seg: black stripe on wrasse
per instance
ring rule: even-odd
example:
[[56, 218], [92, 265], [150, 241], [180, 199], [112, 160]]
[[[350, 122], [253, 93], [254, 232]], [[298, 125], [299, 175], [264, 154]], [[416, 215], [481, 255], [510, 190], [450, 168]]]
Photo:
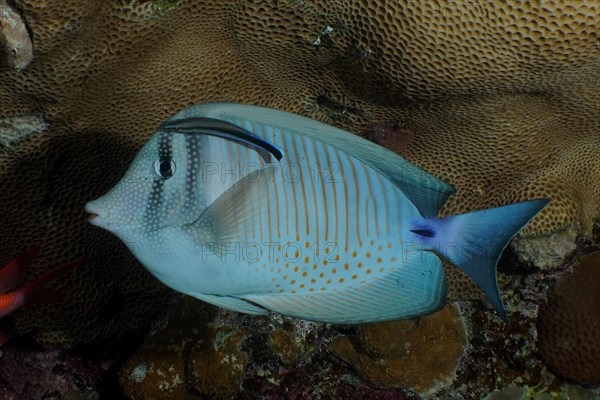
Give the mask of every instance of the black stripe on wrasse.
[[249, 147], [253, 148], [260, 153], [265, 162], [270, 163], [271, 161], [270, 155], [272, 155], [279, 161], [283, 158], [283, 153], [278, 147], [247, 130], [236, 125], [218, 119], [201, 117], [195, 118], [186, 118], [172, 121], [168, 121], [161, 125], [159, 129], [173, 133], [201, 135], [209, 135], [219, 137], [236, 142]]
[[414, 229], [416, 230], [411, 230], [409, 231], [418, 235], [430, 238], [432, 238], [436, 236], [434, 231], [429, 229]]

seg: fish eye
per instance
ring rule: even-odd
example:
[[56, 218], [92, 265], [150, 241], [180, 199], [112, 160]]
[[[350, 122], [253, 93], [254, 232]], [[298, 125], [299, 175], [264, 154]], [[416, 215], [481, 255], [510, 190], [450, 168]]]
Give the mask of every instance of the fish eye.
[[171, 158], [167, 157], [162, 157], [154, 162], [154, 169], [156, 174], [160, 177], [164, 179], [168, 179], [174, 175], [176, 168], [175, 162]]

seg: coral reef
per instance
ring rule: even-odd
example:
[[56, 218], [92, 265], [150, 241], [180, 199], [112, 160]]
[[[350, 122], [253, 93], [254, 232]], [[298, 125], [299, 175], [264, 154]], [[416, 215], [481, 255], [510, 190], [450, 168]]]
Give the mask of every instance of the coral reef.
[[[547, 385], [553, 382], [553, 377], [536, 356], [534, 313], [539, 296], [532, 297], [528, 301], [518, 294], [516, 300], [519, 304], [520, 315], [512, 315], [508, 324], [503, 323], [496, 318], [492, 318], [488, 311], [466, 309], [464, 316], [470, 325], [469, 350], [465, 355], [457, 372], [453, 387], [448, 388], [447, 394], [470, 394], [458, 397], [466, 399], [480, 399], [493, 388], [502, 388], [516, 382], [533, 386], [538, 385]], [[522, 287], [525, 282], [521, 282], [519, 286]]]
[[[552, 197], [552, 202], [530, 225], [528, 233], [545, 234], [564, 228], [588, 234], [594, 217], [599, 215], [598, 159], [599, 99], [597, 24], [598, 5], [593, 0], [567, 5], [561, 1], [530, 7], [521, 2], [490, 3], [458, 2], [426, 3], [387, 2], [383, 7], [367, 1], [321, 2], [288, 0], [275, 3], [254, 2], [104, 1], [67, 0], [57, 4], [41, 0], [21, 0], [18, 9], [34, 34], [36, 56], [26, 69], [0, 68], [0, 118], [41, 115], [49, 126], [44, 135], [34, 135], [13, 145], [11, 155], [0, 155], [0, 203], [6, 211], [19, 204], [18, 212], [3, 212], [1, 226], [15, 233], [0, 246], [0, 258], [5, 260], [33, 242], [53, 249], [31, 274], [41, 275], [48, 267], [87, 255], [96, 261], [85, 274], [77, 274], [70, 283], [73, 302], [63, 304], [51, 318], [24, 312], [14, 316], [18, 333], [53, 330], [51, 341], [69, 344], [93, 340], [138, 326], [145, 326], [161, 313], [157, 302], [147, 301], [152, 292], [160, 300], [166, 294], [110, 235], [87, 225], [81, 209], [86, 202], [106, 192], [122, 175], [136, 150], [165, 118], [187, 105], [209, 101], [233, 101], [258, 104], [296, 112], [358, 132], [379, 121], [397, 121], [415, 137], [402, 154], [428, 171], [453, 184], [458, 190], [442, 211], [445, 215], [537, 197]], [[126, 307], [106, 324], [104, 320], [115, 303]], [[333, 29], [326, 35], [321, 34], [327, 26]]]
[[560, 267], [564, 264], [565, 256], [573, 253], [576, 249], [576, 243], [577, 233], [572, 229], [561, 229], [549, 235], [528, 237], [524, 236], [518, 237], [512, 241], [512, 246], [518, 255], [520, 260], [526, 263], [535, 264], [536, 268], [549, 269]]
[[568, 400], [593, 400], [598, 399], [598, 395], [597, 391], [583, 388], [577, 385], [565, 384], [554, 390], [547, 390], [549, 388], [511, 385], [499, 390], [496, 390], [488, 394], [483, 400], [525, 400], [529, 399], [544, 400], [550, 400], [558, 398]]
[[594, 400], [598, 398], [597, 392], [577, 385], [567, 384], [563, 384], [554, 389], [542, 388], [535, 386], [526, 386], [510, 385], [504, 388], [496, 390], [485, 396], [483, 400], [526, 400], [530, 399], [543, 400], [550, 400], [558, 398], [568, 400]]
[[327, 345], [340, 332], [328, 329], [326, 325], [277, 316], [259, 318], [223, 311], [215, 312], [216, 308], [193, 299], [185, 299], [167, 327], [149, 336], [120, 371], [119, 380], [127, 396], [139, 400], [159, 398], [164, 399], [232, 398], [241, 399], [300, 399], [335, 398], [364, 399], [411, 399], [416, 397], [403, 390], [374, 389], [358, 381], [353, 375], [350, 369], [329, 353]]
[[327, 399], [374, 400], [416, 400], [420, 398], [406, 391], [395, 389], [377, 389], [356, 381], [356, 378], [349, 374], [343, 369], [325, 360], [320, 360], [313, 364], [300, 368], [281, 369], [276, 371], [257, 369], [249, 371], [243, 392], [235, 398], [242, 400], [274, 399], [278, 400], [291, 399], [306, 399], [310, 400]]
[[[497, 395], [501, 397], [506, 387], [508, 394], [523, 393], [525, 399], [538, 398], [565, 398], [567, 391], [563, 381], [548, 369], [538, 354], [536, 322], [539, 307], [544, 301], [549, 290], [556, 282], [558, 278], [570, 269], [569, 263], [561, 270], [542, 270], [519, 263], [511, 252], [507, 252], [500, 261], [499, 265], [510, 279], [503, 282], [503, 295], [511, 312], [509, 316], [510, 323], [506, 324], [481, 307], [461, 307], [463, 315], [469, 326], [469, 348], [462, 360], [453, 385], [445, 390], [441, 399], [481, 399], [489, 393], [492, 388], [499, 389]], [[578, 241], [577, 254], [585, 254], [598, 249], [600, 229], [594, 228], [595, 238]], [[568, 393], [590, 392], [594, 397], [598, 395], [599, 387], [587, 391], [577, 385], [569, 385]], [[578, 398], [576, 393], [572, 398]]]
[[194, 399], [198, 397], [190, 392], [190, 387], [187, 383], [187, 370], [190, 351], [194, 345], [203, 343], [208, 333], [207, 323], [214, 317], [214, 308], [191, 298], [186, 298], [178, 309], [178, 313], [173, 316], [167, 328], [154, 333], [145, 339], [142, 345], [120, 370], [119, 377], [120, 385], [129, 398], [134, 399], [155, 399], [153, 398], [180, 400]]
[[240, 329], [233, 329], [221, 328], [211, 332], [192, 348], [190, 356], [190, 374], [192, 387], [198, 392], [213, 398], [225, 397], [239, 392], [248, 362], [248, 355], [239, 348], [246, 338], [248, 333]]
[[580, 383], [600, 385], [600, 251], [579, 260], [571, 275], [566, 276], [559, 280], [549, 295], [547, 303], [540, 309], [538, 321], [539, 350], [544, 360], [557, 374]]
[[385, 388], [408, 388], [424, 395], [430, 395], [449, 385], [455, 377], [456, 371], [467, 346], [467, 333], [465, 324], [455, 306], [448, 306], [437, 313], [414, 320], [400, 321], [363, 325], [358, 328], [358, 343], [354, 344], [349, 337], [338, 337], [330, 345], [335, 354], [353, 366], [362, 377], [376, 387]]
[[284, 365], [293, 365], [308, 357], [315, 348], [313, 344], [305, 340], [305, 337], [298, 337], [292, 332], [282, 329], [277, 329], [271, 333], [270, 337], [272, 350], [280, 357]]
[[[564, 386], [537, 356], [535, 323], [538, 306], [557, 276], [549, 271], [520, 274], [506, 286], [513, 311], [510, 324], [506, 324], [488, 310], [463, 306], [462, 317], [453, 306], [448, 306], [440, 313], [416, 320], [354, 326], [331, 326], [274, 315], [258, 317], [223, 311], [189, 298], [185, 299], [180, 310], [165, 329], [148, 337], [143, 345], [121, 371], [121, 384], [131, 399], [174, 398], [193, 399], [202, 397], [194, 387], [198, 377], [190, 374], [192, 360], [199, 360], [214, 367], [203, 374], [203, 396], [243, 399], [331, 398], [382, 399], [422, 398], [405, 391], [409, 385], [422, 393], [433, 392], [441, 399], [471, 400], [483, 398], [494, 389], [502, 389], [509, 386], [518, 387], [509, 393], [524, 393], [525, 398], [536, 398], [533, 394], [553, 398], [571, 393], [573, 398], [581, 394], [596, 396], [600, 388], [588, 391], [576, 385]], [[232, 377], [230, 391], [222, 392], [211, 374], [216, 370], [221, 378]], [[244, 362], [248, 356], [240, 386], [239, 370], [234, 363], [223, 361], [241, 358]], [[178, 383], [177, 390], [166, 393], [163, 389], [174, 381]], [[373, 385], [389, 387], [403, 386], [402, 389], [374, 389]], [[515, 270], [522, 272], [523, 266], [513, 266]], [[423, 398], [433, 398], [431, 393]], [[406, 383], [406, 377], [414, 381]]]
[[[96, 249], [84, 253], [92, 260], [90, 264], [48, 285], [53, 290], [62, 294], [61, 302], [48, 305], [32, 306], [18, 310], [1, 321], [2, 328], [12, 336], [27, 334], [33, 337], [39, 343], [51, 347], [69, 348], [82, 343], [97, 343], [108, 337], [129, 332], [139, 332], [163, 325], [180, 296], [159, 283], [148, 273], [139, 273], [142, 269], [135, 261], [123, 262], [119, 258], [129, 256], [119, 243], [113, 243], [114, 247], [99, 240]], [[62, 260], [63, 248], [50, 248], [46, 245], [41, 259], [46, 258], [40, 265], [48, 270], [56, 265], [47, 266], [45, 262], [52, 262], [52, 258], [48, 259], [48, 252], [58, 260]], [[117, 264], [101, 265], [93, 255], [96, 251], [109, 256], [108, 259], [119, 260]], [[25, 277], [24, 282], [34, 280], [30, 271]], [[37, 263], [29, 270], [34, 270], [41, 263]], [[41, 275], [39, 269], [33, 276]], [[116, 266], [124, 268], [118, 271]], [[75, 250], [74, 254], [82, 254]]]
[[[36, 55], [27, 67], [17, 72], [14, 55], [0, 49], [0, 184], [1, 226], [8, 233], [0, 246], [0, 266], [33, 243], [44, 244], [44, 256], [23, 280], [32, 281], [54, 266], [86, 256], [94, 262], [52, 286], [66, 295], [63, 303], [20, 310], [1, 324], [14, 334], [32, 334], [39, 342], [64, 346], [97, 342], [111, 335], [156, 327], [178, 297], [155, 281], [114, 237], [87, 224], [82, 205], [108, 191], [123, 174], [138, 148], [164, 119], [190, 104], [212, 101], [231, 101], [258, 104], [300, 113], [355, 132], [370, 133], [378, 122], [395, 121], [412, 135], [409, 146], [395, 149], [424, 169], [458, 188], [441, 213], [447, 215], [539, 197], [550, 197], [553, 201], [529, 226], [524, 234], [542, 238], [528, 243], [521, 237], [520, 256], [534, 265], [518, 264], [519, 273], [504, 267], [501, 285], [514, 325], [506, 327], [484, 310], [465, 309], [473, 330], [471, 349], [460, 364], [453, 390], [482, 396], [521, 378], [521, 385], [554, 381], [534, 356], [534, 322], [539, 300], [553, 281], [553, 270], [572, 249], [572, 237], [589, 233], [600, 212], [600, 158], [596, 157], [600, 142], [600, 50], [597, 45], [599, 6], [595, 0], [539, 2], [503, 1], [499, 2], [313, 1], [164, 1], [19, 0], [17, 12], [33, 33]], [[249, 354], [240, 396], [305, 397], [388, 398], [411, 397], [401, 389], [375, 390], [359, 382], [351, 369], [321, 349], [337, 331], [311, 325], [309, 331], [297, 321], [235, 316], [229, 327], [243, 326], [250, 333], [240, 348], [232, 344], [230, 351]], [[191, 382], [180, 383], [187, 364], [166, 347], [153, 370], [143, 349], [133, 357], [121, 373], [121, 382], [132, 398], [141, 399], [159, 394], [182, 398], [190, 393]], [[171, 337], [184, 354], [208, 332], [196, 324], [197, 333], [164, 333], [153, 348], [151, 336], [142, 348], [157, 349]], [[454, 298], [477, 297], [480, 293], [456, 270], [449, 281]], [[2, 46], [9, 46], [7, 26], [1, 25]], [[405, 139], [387, 138], [381, 143], [392, 148]], [[160, 392], [152, 385], [167, 381], [170, 389]], [[31, 128], [23, 128], [23, 117], [37, 123]], [[541, 273], [534, 266], [550, 267]]]
[[0, 395], [3, 400], [44, 399], [86, 399], [93, 400], [98, 399], [97, 385], [106, 374], [112, 362], [110, 359], [92, 360], [69, 354], [59, 350], [40, 351], [26, 346], [12, 343], [0, 349]]

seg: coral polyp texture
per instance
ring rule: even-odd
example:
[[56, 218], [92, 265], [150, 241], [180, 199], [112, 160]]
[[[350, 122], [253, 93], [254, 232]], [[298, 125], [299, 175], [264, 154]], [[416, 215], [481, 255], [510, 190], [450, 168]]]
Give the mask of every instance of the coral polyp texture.
[[165, 312], [163, 301], [168, 291], [150, 277], [112, 236], [87, 224], [82, 205], [108, 191], [123, 174], [135, 154], [160, 123], [183, 107], [202, 102], [223, 101], [257, 104], [302, 114], [356, 132], [367, 132], [371, 125], [391, 120], [411, 134], [396, 146], [387, 137], [384, 143], [429, 172], [453, 184], [458, 190], [441, 212], [447, 215], [546, 196], [553, 200], [525, 231], [539, 236], [567, 228], [587, 234], [600, 211], [600, 157], [596, 157], [600, 142], [600, 62], [598, 43], [598, 5], [597, 1], [499, 2], [311, 1], [166, 1], [20, 0], [18, 12], [33, 34], [34, 58], [22, 72], [13, 68], [8, 53], [0, 52], [0, 119], [13, 121], [20, 116], [40, 116], [44, 122], [43, 134], [24, 135], [10, 141], [10, 151], [0, 153], [0, 182], [1, 227], [10, 234], [0, 244], [0, 261], [6, 261], [35, 242], [44, 244], [44, 257], [29, 273], [38, 277], [51, 267], [87, 255], [94, 263], [60, 283], [66, 301], [55, 306], [20, 311], [13, 316], [11, 326], [17, 333], [36, 332], [39, 339], [68, 345], [97, 340], [111, 334], [148, 325]]
[[540, 310], [538, 321], [538, 345], [540, 353], [547, 364], [557, 373], [562, 376], [580, 383], [600, 385], [600, 251], [583, 258], [574, 266], [573, 273], [559, 280], [548, 297], [548, 301]]

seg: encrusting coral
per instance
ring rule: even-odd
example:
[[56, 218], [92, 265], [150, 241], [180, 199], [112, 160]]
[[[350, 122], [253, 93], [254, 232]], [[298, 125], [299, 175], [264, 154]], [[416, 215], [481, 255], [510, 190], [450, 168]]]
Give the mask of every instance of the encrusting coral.
[[339, 333], [328, 329], [322, 324], [278, 316], [270, 318], [241, 315], [237, 313], [223, 311], [194, 299], [186, 298], [165, 328], [148, 336], [122, 368], [119, 374], [119, 381], [127, 397], [138, 400], [163, 399], [190, 400], [204, 398], [217, 399], [221, 398], [247, 400], [270, 398], [302, 398], [395, 399], [415, 399], [415, 396], [401, 389], [375, 389], [357, 380], [353, 375], [350, 368], [332, 355], [326, 344]]
[[293, 365], [306, 358], [309, 353], [315, 350], [316, 347], [302, 338], [297, 338], [294, 332], [290, 332], [284, 329], [277, 329], [271, 333], [270, 337], [271, 341], [271, 347], [274, 352], [279, 355], [284, 365]]
[[549, 295], [547, 302], [540, 310], [538, 320], [538, 347], [543, 359], [557, 374], [580, 383], [600, 385], [600, 251], [579, 260], [573, 268], [573, 273], [559, 280]]
[[386, 388], [407, 388], [424, 395], [430, 395], [449, 385], [454, 378], [460, 361], [467, 347], [467, 330], [458, 310], [453, 306], [448, 306], [434, 314], [414, 320], [400, 321], [362, 325], [358, 329], [358, 342], [354, 344], [349, 337], [344, 336], [337, 338], [330, 345], [335, 354], [353, 366], [362, 377], [375, 387]]
[[241, 329], [233, 329], [221, 328], [210, 333], [192, 348], [188, 367], [190, 371], [192, 387], [198, 392], [213, 398], [227, 397], [240, 391], [243, 378], [245, 374], [245, 369], [249, 361], [248, 355], [239, 348], [249, 334]]
[[[214, 316], [214, 308], [193, 299], [189, 298], [182, 302], [180, 307], [169, 323], [167, 328], [150, 335], [121, 369], [119, 376], [120, 385], [129, 398], [138, 399], [149, 399], [158, 398], [168, 400], [187, 400], [195, 399], [198, 397], [190, 392], [192, 386], [188, 384], [187, 372], [189, 365], [191, 350], [199, 345], [210, 336], [207, 324]], [[209, 374], [209, 378], [217, 375]]]

